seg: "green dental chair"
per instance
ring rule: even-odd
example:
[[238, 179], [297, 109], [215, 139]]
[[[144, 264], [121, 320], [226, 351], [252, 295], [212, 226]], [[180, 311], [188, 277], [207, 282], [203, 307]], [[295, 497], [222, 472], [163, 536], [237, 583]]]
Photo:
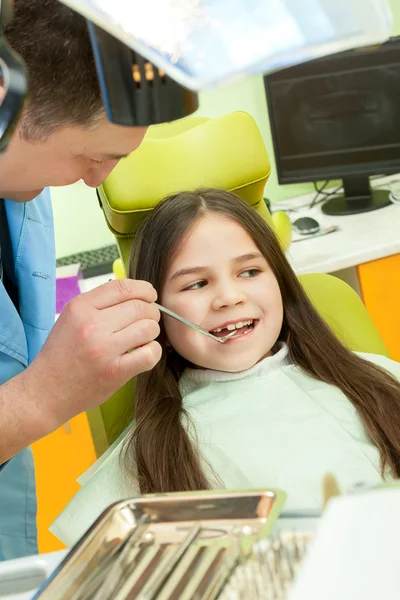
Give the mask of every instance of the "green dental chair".
[[[175, 122], [151, 127], [140, 147], [126, 159], [120, 162], [98, 190], [98, 195], [108, 226], [115, 236], [123, 264], [127, 267], [130, 249], [138, 226], [160, 200], [170, 193], [201, 187], [217, 187], [234, 192], [247, 202], [274, 228], [273, 220], [265, 205], [263, 198], [264, 187], [270, 174], [270, 164], [265, 146], [255, 120], [245, 112], [235, 112], [216, 119], [192, 117]], [[300, 280], [310, 298], [321, 315], [343, 343], [353, 350], [389, 355], [361, 300], [354, 290], [341, 280], [326, 274], [300, 275]], [[99, 408], [90, 412], [89, 417], [98, 454], [102, 453], [119, 435], [134, 414], [134, 382], [130, 382]]]

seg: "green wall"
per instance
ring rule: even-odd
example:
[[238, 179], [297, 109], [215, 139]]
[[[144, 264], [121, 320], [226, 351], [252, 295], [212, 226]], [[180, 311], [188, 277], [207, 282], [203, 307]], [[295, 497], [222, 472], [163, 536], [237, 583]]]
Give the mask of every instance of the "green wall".
[[[58, 257], [84, 250], [96, 248], [113, 243], [114, 239], [106, 225], [94, 191], [81, 182], [62, 188], [53, 188], [52, 193], [56, 234], [56, 245]], [[249, 112], [256, 119], [270, 156], [272, 164], [272, 173], [266, 188], [266, 196], [273, 201], [306, 193], [313, 187], [308, 184], [279, 186], [275, 172], [272, 143], [270, 131], [262, 76], [256, 76], [247, 78], [235, 84], [209, 92], [200, 94], [200, 103], [199, 114], [210, 117], [215, 117], [237, 110], [243, 110]], [[393, 35], [400, 35], [400, 0], [388, 0], [393, 11], [395, 20]]]
[[115, 243], [114, 237], [108, 229], [101, 209], [98, 203], [95, 190], [86, 186], [82, 181], [69, 186], [52, 188], [51, 193], [53, 208], [57, 258], [83, 251], [99, 248], [103, 246]]

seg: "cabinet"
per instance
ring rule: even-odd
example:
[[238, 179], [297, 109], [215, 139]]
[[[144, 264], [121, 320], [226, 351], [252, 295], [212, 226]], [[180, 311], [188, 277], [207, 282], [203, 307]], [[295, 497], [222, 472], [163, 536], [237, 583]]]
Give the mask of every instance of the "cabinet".
[[33, 444], [32, 448], [35, 462], [38, 508], [38, 513], [37, 517], [39, 552], [44, 553], [62, 549], [65, 547], [47, 529], [79, 489], [79, 485], [76, 481], [79, 476], [92, 465], [97, 458], [87, 414], [83, 413], [77, 416], [51, 434]]
[[358, 265], [357, 271], [360, 288], [363, 301], [377, 329], [389, 352], [392, 359], [400, 362], [400, 253], [394, 255]]

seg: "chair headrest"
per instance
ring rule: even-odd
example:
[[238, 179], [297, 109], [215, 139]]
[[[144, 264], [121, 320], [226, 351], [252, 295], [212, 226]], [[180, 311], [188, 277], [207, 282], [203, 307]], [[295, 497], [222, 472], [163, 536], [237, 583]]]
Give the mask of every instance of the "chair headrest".
[[170, 194], [202, 187], [214, 187], [234, 192], [256, 208], [270, 224], [271, 219], [263, 201], [263, 190], [270, 174], [270, 162], [261, 134], [253, 117], [245, 112], [234, 112], [218, 118], [189, 117], [175, 122], [150, 127], [141, 145], [127, 158], [121, 161], [97, 190], [110, 229], [118, 236], [132, 236], [140, 223], [161, 199]]

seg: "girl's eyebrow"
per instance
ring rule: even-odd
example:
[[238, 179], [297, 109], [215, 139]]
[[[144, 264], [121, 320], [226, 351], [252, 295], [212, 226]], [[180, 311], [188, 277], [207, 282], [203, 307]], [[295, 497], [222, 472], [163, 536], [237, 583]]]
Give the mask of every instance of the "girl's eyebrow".
[[[188, 275], [202, 273], [208, 269], [208, 267], [202, 266], [195, 266], [193, 267], [180, 269], [174, 273], [171, 277], [171, 281], [183, 276]], [[258, 252], [254, 252], [252, 253], [248, 253], [234, 258], [231, 262], [238, 263], [242, 263], [259, 258], [263, 258], [262, 254]]]

